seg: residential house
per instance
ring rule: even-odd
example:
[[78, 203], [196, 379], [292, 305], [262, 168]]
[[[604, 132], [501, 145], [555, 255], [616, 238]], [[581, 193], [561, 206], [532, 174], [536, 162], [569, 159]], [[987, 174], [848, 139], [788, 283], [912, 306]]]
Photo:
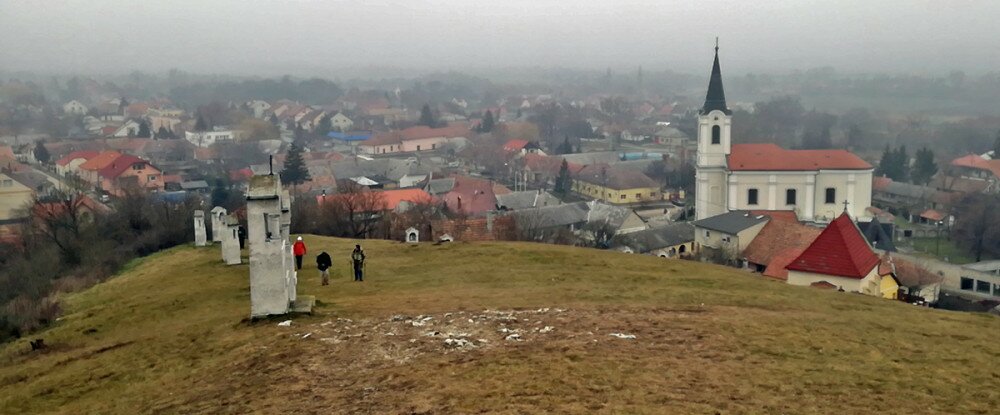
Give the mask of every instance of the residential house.
[[613, 231], [613, 235], [622, 235], [645, 230], [649, 227], [645, 221], [637, 214], [635, 210], [621, 206], [613, 205], [598, 201], [586, 201], [588, 211], [587, 222], [590, 227], [595, 229], [606, 226]]
[[101, 189], [113, 194], [120, 195], [129, 187], [135, 187], [148, 190], [157, 191], [163, 190], [164, 186], [162, 178], [162, 172], [145, 160], [131, 155], [120, 155], [98, 171], [99, 185]]
[[900, 287], [898, 299], [912, 303], [921, 302], [928, 304], [935, 304], [939, 299], [943, 277], [932, 272], [912, 261], [886, 252], [881, 258], [879, 274], [884, 277], [891, 275]]
[[71, 100], [63, 105], [63, 109], [64, 113], [72, 115], [86, 115], [89, 110], [87, 106], [76, 100]]
[[338, 112], [330, 118], [331, 129], [340, 132], [346, 132], [351, 130], [355, 123], [342, 112]]
[[432, 128], [425, 126], [415, 126], [402, 130], [378, 133], [368, 140], [362, 142], [358, 145], [358, 149], [367, 154], [391, 154], [405, 152], [433, 151], [450, 142], [458, 140], [465, 140], [469, 133], [468, 125], [461, 123], [454, 123], [445, 127], [437, 128]]
[[905, 213], [916, 213], [929, 208], [938, 209], [948, 209], [952, 198], [950, 194], [928, 186], [923, 186], [900, 182], [896, 182], [886, 177], [877, 177], [873, 179], [872, 192], [872, 201], [877, 206], [894, 212]]
[[603, 200], [613, 204], [629, 204], [663, 200], [659, 183], [640, 172], [632, 170], [617, 168], [603, 164], [585, 166], [573, 176], [573, 191], [598, 200]]
[[25, 210], [29, 205], [33, 199], [35, 192], [30, 186], [20, 182], [11, 176], [15, 173], [0, 172], [0, 224], [13, 220], [21, 219], [27, 216]]
[[194, 145], [200, 147], [210, 147], [214, 144], [220, 142], [227, 142], [236, 140], [236, 135], [235, 131], [222, 129], [220, 130], [193, 132], [189, 131], [185, 132], [185, 139]]
[[467, 218], [461, 217], [453, 219], [431, 220], [431, 232], [434, 240], [449, 242], [457, 241], [468, 242], [491, 241], [507, 241], [516, 239], [516, 225], [514, 216], [500, 216], [491, 215], [481, 218]]
[[512, 192], [504, 194], [497, 194], [497, 203], [499, 210], [516, 210], [561, 204], [561, 201], [549, 192], [541, 190], [531, 190], [527, 191]]
[[755, 215], [748, 211], [732, 211], [693, 222], [695, 229], [695, 248], [703, 257], [714, 258], [717, 262], [730, 263], [735, 262], [739, 258], [739, 254], [745, 250], [770, 220], [767, 215]]
[[112, 163], [115, 159], [119, 158], [122, 154], [116, 151], [104, 151], [90, 158], [86, 161], [79, 165], [77, 171], [80, 178], [94, 186], [98, 186], [101, 181], [99, 174], [100, 171]]
[[56, 161], [56, 170], [58, 175], [63, 176], [74, 174], [78, 174], [78, 170], [81, 165], [90, 159], [98, 155], [100, 152], [94, 151], [81, 150], [72, 152], [68, 155]]
[[865, 238], [872, 247], [876, 249], [888, 252], [895, 252], [896, 248], [893, 236], [895, 233], [895, 225], [892, 223], [883, 223], [877, 216], [868, 222], [857, 222], [857, 226]]
[[[820, 228], [804, 225], [796, 221], [777, 220], [771, 219], [741, 253], [749, 269], [763, 274], [776, 258], [787, 258], [791, 252], [797, 252], [788, 261], [801, 254], [815, 239], [821, 232]], [[782, 279], [787, 273], [779, 273], [771, 275], [764, 275]], [[787, 266], [787, 261], [781, 267]]]
[[267, 114], [269, 109], [271, 109], [271, 105], [265, 101], [259, 100], [253, 100], [247, 103], [248, 108], [251, 110], [255, 118], [264, 118]]
[[589, 209], [585, 201], [565, 204], [537, 207], [513, 211], [511, 214], [515, 219], [520, 239], [542, 242], [557, 243], [571, 243], [575, 242], [577, 231], [582, 230], [587, 223]]
[[418, 186], [427, 179], [428, 175], [424, 174], [415, 174], [417, 175], [406, 174], [400, 178], [398, 182], [400, 188], [405, 188], [416, 187]]
[[126, 137], [135, 137], [138, 135], [140, 128], [140, 122], [134, 119], [128, 119], [112, 133], [111, 133], [109, 137], [117, 137], [121, 138]]
[[786, 267], [788, 271], [787, 282], [792, 285], [809, 286], [815, 283], [824, 282], [835, 286], [842, 290], [887, 298], [895, 298], [898, 291], [898, 284], [894, 279], [879, 274], [880, 259], [871, 248], [849, 214], [845, 212], [832, 221], [806, 249]]
[[474, 178], [466, 176], [453, 176], [454, 182], [452, 188], [441, 196], [446, 209], [451, 213], [472, 216], [483, 216], [492, 211], [496, 210], [497, 200], [493, 188], [493, 183], [489, 180]]
[[676, 258], [694, 255], [695, 251], [695, 227], [689, 222], [680, 222], [663, 227], [644, 230], [623, 235], [616, 237], [613, 246], [623, 252], [630, 253], [649, 254], [664, 258]]
[[[556, 157], [528, 153], [521, 159], [520, 168], [520, 172], [523, 176], [526, 183], [541, 187], [551, 187], [559, 175], [564, 156]], [[572, 176], [584, 168], [584, 165], [567, 160], [568, 173]]]
[[507, 152], [522, 156], [528, 154], [546, 155], [538, 144], [538, 143], [521, 139], [510, 139], [503, 145], [503, 149]]

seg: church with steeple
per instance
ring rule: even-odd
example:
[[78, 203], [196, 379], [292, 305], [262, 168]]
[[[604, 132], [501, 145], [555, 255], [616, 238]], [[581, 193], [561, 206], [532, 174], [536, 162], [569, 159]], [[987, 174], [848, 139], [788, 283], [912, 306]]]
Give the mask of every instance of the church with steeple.
[[698, 115], [695, 201], [696, 219], [703, 219], [736, 210], [771, 211], [794, 211], [801, 222], [830, 222], [845, 211], [853, 218], [865, 221], [871, 216], [867, 210], [871, 203], [873, 166], [852, 153], [841, 149], [819, 150], [789, 150], [772, 143], [752, 144], [732, 144], [732, 112], [727, 106], [721, 73], [718, 44], [716, 44], [714, 60], [705, 101]]

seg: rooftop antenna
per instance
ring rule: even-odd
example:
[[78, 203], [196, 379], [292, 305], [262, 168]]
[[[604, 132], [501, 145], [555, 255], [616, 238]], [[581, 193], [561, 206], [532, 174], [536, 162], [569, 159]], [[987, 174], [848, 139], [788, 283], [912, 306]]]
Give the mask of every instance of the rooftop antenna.
[[715, 41], [715, 49], [716, 53], [718, 52], [719, 48], [719, 38], [720, 37], [716, 36]]
[[269, 175], [273, 176], [273, 155], [269, 155]]

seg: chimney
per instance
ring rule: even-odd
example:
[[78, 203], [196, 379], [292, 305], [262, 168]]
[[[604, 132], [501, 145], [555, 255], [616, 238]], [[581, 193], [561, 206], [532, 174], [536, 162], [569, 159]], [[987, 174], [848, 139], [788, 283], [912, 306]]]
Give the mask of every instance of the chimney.
[[269, 155], [269, 175], [273, 176], [273, 155]]

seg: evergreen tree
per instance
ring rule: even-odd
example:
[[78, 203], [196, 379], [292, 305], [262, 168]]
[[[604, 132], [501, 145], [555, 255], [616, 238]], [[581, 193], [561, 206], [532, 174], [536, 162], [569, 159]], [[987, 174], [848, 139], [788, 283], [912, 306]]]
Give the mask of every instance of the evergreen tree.
[[208, 130], [208, 127], [206, 122], [204, 118], [200, 113], [198, 116], [194, 127], [195, 131], [204, 131]]
[[165, 126], [161, 125], [159, 129], [157, 130], [156, 137], [158, 139], [167, 139], [172, 138], [170, 133], [169, 130], [167, 130]]
[[491, 132], [494, 128], [495, 124], [493, 116], [491, 111], [487, 110], [480, 125], [480, 132], [486, 133]]
[[324, 116], [317, 125], [314, 130], [317, 135], [324, 137], [331, 131], [332, 127], [331, 120], [331, 116]]
[[136, 136], [140, 138], [150, 138], [151, 136], [150, 128], [146, 121], [140, 121], [139, 128]]
[[516, 115], [517, 120], [518, 119], [521, 119], [523, 114], [521, 108], [518, 108]]
[[419, 119], [418, 124], [427, 126], [432, 128], [436, 128], [438, 126], [438, 122], [429, 104], [424, 104], [421, 110], [421, 114]]
[[568, 162], [563, 158], [560, 168], [559, 174], [556, 179], [555, 184], [554, 192], [558, 194], [563, 195], [567, 194], [571, 188], [571, 179], [569, 173]]
[[912, 173], [912, 179], [916, 184], [925, 185], [929, 183], [938, 170], [934, 157], [933, 151], [925, 147], [916, 152], [915, 157], [915, 162]]
[[569, 141], [568, 135], [564, 137], [564, 142], [558, 146], [557, 150], [556, 150], [558, 154], [569, 154], [573, 153], [573, 148]]
[[281, 181], [285, 184], [297, 185], [309, 180], [311, 180], [303, 158], [303, 148], [297, 142], [293, 142], [287, 151], [284, 166], [280, 174]]
[[901, 145], [896, 151], [895, 160], [896, 168], [898, 173], [898, 177], [892, 180], [904, 182], [909, 181], [910, 171], [910, 161], [905, 145]]
[[43, 139], [36, 142], [35, 147], [33, 151], [35, 159], [43, 164], [47, 164], [51, 160], [51, 156], [49, 152], [45, 146]]
[[271, 113], [269, 119], [270, 123], [276, 126], [279, 124], [279, 120], [277, 116], [273, 113]]

